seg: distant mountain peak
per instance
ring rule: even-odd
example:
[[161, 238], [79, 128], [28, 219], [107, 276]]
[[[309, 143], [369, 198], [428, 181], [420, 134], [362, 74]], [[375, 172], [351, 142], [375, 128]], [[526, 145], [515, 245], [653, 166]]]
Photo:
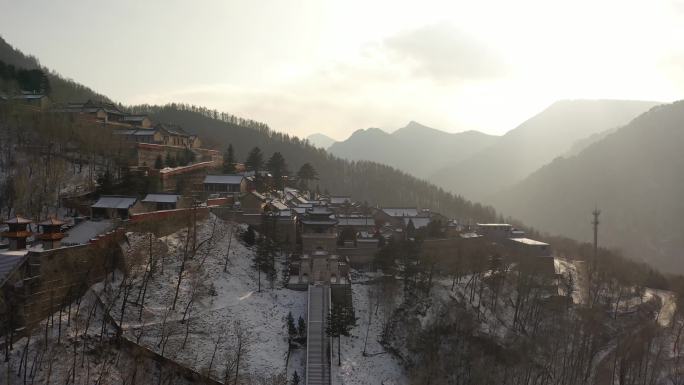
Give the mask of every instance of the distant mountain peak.
[[430, 128], [416, 121], [412, 120], [403, 128]]
[[320, 148], [326, 149], [336, 142], [336, 140], [324, 134], [320, 133], [315, 133], [307, 136], [307, 140], [313, 145]]
[[353, 132], [350, 138], [355, 137], [357, 137], [367, 135], [389, 135], [385, 131], [379, 128], [375, 127], [368, 127], [370, 128], [363, 129], [359, 129]]

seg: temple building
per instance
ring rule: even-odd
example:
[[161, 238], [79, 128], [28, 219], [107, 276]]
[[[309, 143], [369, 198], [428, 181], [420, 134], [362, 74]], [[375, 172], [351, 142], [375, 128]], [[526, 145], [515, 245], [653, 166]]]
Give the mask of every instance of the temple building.
[[300, 284], [317, 283], [334, 284], [344, 284], [348, 283], [349, 266], [344, 260], [337, 255], [331, 254], [323, 250], [316, 250], [309, 254], [303, 255], [299, 262], [299, 275], [290, 280], [291, 283]]
[[37, 224], [42, 232], [35, 234], [36, 238], [42, 240], [43, 250], [48, 250], [57, 248], [61, 247], [61, 240], [67, 235], [60, 228], [66, 223], [56, 218], [50, 218]]
[[337, 244], [337, 235], [336, 228], [338, 221], [334, 218], [332, 209], [322, 206], [315, 206], [306, 209], [305, 213], [300, 221], [301, 228], [300, 228], [302, 244], [302, 254], [308, 254], [318, 250], [322, 250], [332, 254], [336, 254]]
[[33, 221], [18, 215], [4, 223], [9, 227], [7, 232], [0, 233], [0, 236], [9, 239], [9, 250], [25, 250], [27, 244], [26, 239], [33, 234], [27, 227]]

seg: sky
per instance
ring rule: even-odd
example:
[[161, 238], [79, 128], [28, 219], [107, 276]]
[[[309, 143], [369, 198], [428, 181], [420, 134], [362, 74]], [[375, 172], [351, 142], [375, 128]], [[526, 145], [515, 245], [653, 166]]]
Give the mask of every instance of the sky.
[[89, 0], [0, 0], [0, 35], [17, 48], [39, 58], [42, 64], [124, 104], [181, 102], [205, 106], [267, 123], [274, 129], [303, 137], [319, 131], [341, 141], [359, 128], [378, 127], [391, 132], [412, 120], [453, 133], [471, 129], [501, 135], [560, 99], [634, 99], [670, 102], [684, 97], [684, 0], [576, 0], [568, 1], [538, 0], [418, 1], [382, 0], [254, 0], [236, 1], [120, 0], [112, 3]]

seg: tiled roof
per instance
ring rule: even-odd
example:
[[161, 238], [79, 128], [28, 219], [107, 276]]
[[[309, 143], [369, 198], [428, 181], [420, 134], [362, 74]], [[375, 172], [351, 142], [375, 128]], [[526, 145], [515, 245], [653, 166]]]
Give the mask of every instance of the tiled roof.
[[127, 209], [133, 206], [136, 202], [138, 198], [127, 196], [102, 196], [96, 203], [91, 206], [93, 208], [99, 208], [122, 209]]
[[203, 183], [208, 184], [230, 184], [234, 185], [236, 184], [240, 184], [244, 178], [242, 175], [207, 175], [205, 178]]
[[338, 220], [340, 226], [374, 226], [375, 222], [374, 218], [370, 217], [339, 217]]
[[4, 222], [7, 224], [25, 224], [32, 223], [33, 221], [24, 217], [18, 215]]
[[180, 199], [180, 195], [174, 194], [147, 194], [141, 202], [164, 203], [176, 203]]

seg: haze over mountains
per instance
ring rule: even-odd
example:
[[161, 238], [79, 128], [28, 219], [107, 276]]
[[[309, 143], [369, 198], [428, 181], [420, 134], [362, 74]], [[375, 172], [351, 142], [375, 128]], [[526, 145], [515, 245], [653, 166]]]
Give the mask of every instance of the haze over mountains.
[[479, 201], [486, 201], [502, 189], [522, 179], [537, 169], [570, 150], [576, 141], [584, 139], [594, 134], [623, 125], [659, 103], [646, 101], [596, 100], [570, 100], [557, 102], [504, 135], [492, 145], [462, 162], [449, 164], [431, 175], [428, 180], [472, 199], [476, 196]]
[[462, 161], [495, 142], [496, 137], [475, 131], [469, 131], [458, 133], [449, 133], [428, 127], [413, 121], [406, 126], [391, 133], [386, 132], [378, 128], [371, 128], [354, 132], [347, 140], [335, 143], [327, 150], [337, 156], [352, 160], [368, 160], [386, 164], [402, 170], [422, 179], [426, 179], [435, 170], [449, 164]]
[[[413, 122], [391, 133], [376, 129], [359, 130], [346, 140], [332, 144], [329, 149], [331, 153], [351, 159], [365, 159], [389, 165], [445, 187], [474, 201], [492, 203], [506, 215], [510, 215], [545, 232], [560, 234], [584, 240], [589, 236], [589, 213], [596, 203], [603, 210], [601, 232], [605, 244], [621, 247], [628, 255], [646, 260], [662, 267], [682, 269], [674, 264], [684, 247], [684, 226], [678, 220], [684, 216], [684, 206], [680, 198], [684, 192], [682, 144], [682, 132], [676, 128], [684, 119], [684, 105], [680, 103], [656, 108], [623, 128], [617, 129], [657, 104], [653, 102], [605, 100], [579, 100], [557, 102], [501, 137], [476, 132], [448, 133]], [[422, 206], [430, 206], [445, 213], [466, 212], [473, 218], [487, 218], [494, 214], [487, 208], [440, 194], [436, 188], [390, 169], [371, 164], [362, 164], [353, 170], [349, 164], [330, 157], [322, 150], [315, 150], [296, 141], [278, 139], [251, 129], [237, 127], [188, 111], [164, 109], [154, 112], [155, 118], [179, 124], [222, 147], [231, 142], [236, 146], [236, 155], [242, 159], [251, 146], [257, 145], [267, 152], [282, 151], [293, 169], [305, 162], [315, 164], [321, 175], [321, 187], [349, 194], [364, 192], [360, 199], [399, 205], [415, 202]], [[58, 101], [83, 100], [99, 95], [92, 90], [51, 73], [51, 78], [64, 91], [57, 94]], [[26, 57], [0, 39], [0, 60], [34, 68], [40, 66], [35, 58]], [[320, 148], [326, 148], [323, 135], [308, 139]]]
[[497, 195], [493, 200], [497, 208], [524, 221], [529, 224], [553, 233], [561, 233], [579, 240], [589, 240], [592, 235], [588, 224], [589, 212], [596, 204], [601, 210], [600, 238], [603, 244], [621, 248], [626, 255], [648, 261], [658, 267], [671, 271], [684, 272], [681, 261], [684, 254], [684, 202], [682, 198], [684, 194], [684, 128], [684, 102], [680, 102], [656, 107], [604, 138], [592, 144], [575, 156], [557, 159], [510, 188]]
[[346, 140], [333, 143], [327, 150], [333, 154], [351, 160], [368, 160], [390, 165], [476, 201], [486, 201], [500, 190], [513, 184], [559, 156], [576, 153], [608, 133], [659, 103], [647, 101], [598, 100], [568, 100], [557, 102], [502, 136], [494, 136], [475, 131], [448, 133], [413, 122], [391, 133], [375, 128], [357, 130]]

